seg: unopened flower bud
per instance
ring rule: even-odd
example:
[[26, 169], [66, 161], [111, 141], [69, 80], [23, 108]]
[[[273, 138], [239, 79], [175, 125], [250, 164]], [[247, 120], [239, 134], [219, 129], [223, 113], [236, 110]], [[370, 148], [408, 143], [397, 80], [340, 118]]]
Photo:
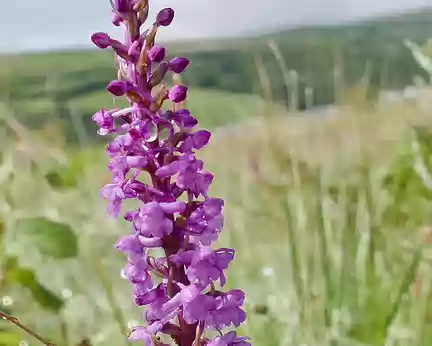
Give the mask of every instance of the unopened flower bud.
[[159, 45], [154, 45], [149, 51], [148, 56], [151, 61], [157, 63], [162, 61], [165, 57], [165, 52], [166, 52], [165, 48]]
[[156, 24], [159, 26], [169, 26], [171, 23], [174, 17], [174, 10], [171, 8], [163, 8], [158, 14], [156, 20]]
[[128, 85], [127, 82], [120, 80], [114, 80], [107, 86], [107, 90], [113, 95], [118, 97], [121, 96], [125, 95], [128, 89]]
[[184, 101], [186, 99], [187, 95], [188, 87], [184, 85], [176, 85], [169, 90], [168, 94], [168, 98], [175, 103], [179, 103]]
[[91, 37], [92, 42], [99, 48], [104, 49], [105, 49], [111, 46], [111, 39], [109, 35], [105, 33], [101, 32], [97, 32], [99, 33], [94, 33]]
[[114, 10], [118, 12], [119, 14], [123, 14], [128, 13], [131, 9], [131, 4], [130, 0], [113, 0]]
[[169, 61], [169, 69], [175, 73], [181, 73], [186, 69], [190, 62], [189, 59], [188, 59], [184, 57], [175, 57]]

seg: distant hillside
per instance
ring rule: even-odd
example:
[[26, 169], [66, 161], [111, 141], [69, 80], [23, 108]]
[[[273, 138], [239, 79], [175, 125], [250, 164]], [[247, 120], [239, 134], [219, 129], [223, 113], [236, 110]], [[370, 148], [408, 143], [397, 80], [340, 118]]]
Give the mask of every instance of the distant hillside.
[[[232, 40], [226, 40], [223, 49], [214, 50], [207, 42], [201, 45], [202, 50], [193, 54], [196, 63], [188, 77], [188, 82], [202, 86], [213, 83], [224, 89], [235, 91], [252, 92], [259, 90], [257, 75], [252, 56], [262, 55], [272, 82], [273, 94], [280, 99], [285, 98], [286, 93], [281, 72], [274, 56], [267, 45], [270, 40], [274, 40], [283, 54], [288, 69], [296, 70], [299, 74], [301, 87], [307, 86], [315, 89], [316, 104], [325, 104], [334, 101], [334, 70], [337, 66], [342, 74], [341, 79], [349, 85], [360, 82], [365, 73], [370, 73], [371, 95], [378, 88], [398, 89], [412, 82], [414, 75], [423, 75], [402, 42], [406, 37], [421, 44], [432, 37], [432, 8], [400, 15], [389, 16], [355, 23], [331, 26], [315, 26], [284, 30], [251, 38]], [[218, 41], [218, 47], [223, 46]], [[225, 78], [226, 73], [230, 76]]]
[[[411, 83], [414, 74], [422, 74], [403, 44], [403, 39], [408, 38], [414, 41], [423, 42], [432, 36], [432, 9], [425, 9], [420, 11], [344, 25], [307, 27], [281, 31], [271, 34], [239, 39], [204, 41], [174, 42], [167, 45], [171, 54], [186, 54], [194, 61], [184, 78], [191, 87], [217, 89], [233, 93], [260, 93], [260, 86], [254, 57], [261, 57], [271, 81], [273, 96], [280, 100], [287, 101], [287, 92], [281, 71], [274, 56], [268, 46], [268, 41], [273, 40], [277, 43], [286, 63], [287, 68], [298, 71], [300, 87], [299, 91], [300, 105], [304, 104], [304, 89], [308, 87], [314, 89], [314, 104], [331, 104], [335, 97], [335, 65], [339, 70], [339, 80], [349, 85], [359, 82], [366, 72], [369, 76], [371, 96], [379, 88], [397, 89]], [[115, 75], [112, 53], [92, 51], [61, 52], [0, 57], [0, 95], [17, 104], [29, 99], [53, 98], [58, 104], [75, 100], [87, 94], [101, 91]]]

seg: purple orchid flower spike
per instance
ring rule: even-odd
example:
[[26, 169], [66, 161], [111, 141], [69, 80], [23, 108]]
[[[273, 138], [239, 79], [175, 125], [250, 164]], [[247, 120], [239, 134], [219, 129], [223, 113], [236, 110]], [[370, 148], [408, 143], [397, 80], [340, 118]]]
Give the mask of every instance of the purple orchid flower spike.
[[[184, 73], [191, 62], [185, 57], [169, 57], [166, 48], [154, 42], [158, 31], [171, 24], [174, 18], [174, 9], [164, 8], [158, 14], [152, 26], [147, 31], [141, 28], [148, 18], [150, 0], [110, 0], [113, 8], [112, 24], [116, 26], [123, 26], [126, 34], [124, 42], [114, 40], [107, 33], [99, 32], [92, 35], [91, 40], [99, 49], [112, 49], [116, 55], [118, 77], [107, 85], [107, 91], [114, 96], [126, 98], [130, 105], [124, 109], [100, 110], [91, 118], [99, 127], [98, 134], [104, 136], [115, 136], [108, 144], [106, 149], [109, 160], [108, 168], [112, 176], [112, 182], [101, 189], [100, 195], [108, 201], [108, 212], [113, 217], [118, 217], [122, 212], [124, 200], [135, 199], [139, 204], [138, 209], [124, 212], [124, 219], [131, 223], [131, 232], [121, 237], [115, 245], [116, 249], [128, 255], [122, 275], [132, 283], [134, 300], [137, 305], [146, 307], [144, 315], [145, 325], [134, 327], [129, 334], [130, 341], [140, 341], [146, 346], [168, 345], [167, 340], [172, 339], [172, 345], [191, 346], [250, 346], [250, 338], [238, 336], [234, 330], [222, 335], [222, 329], [230, 326], [239, 327], [246, 319], [246, 314], [242, 308], [245, 298], [244, 292], [236, 289], [225, 292], [217, 289], [226, 285], [226, 272], [235, 255], [234, 249], [223, 248], [214, 249], [210, 246], [217, 240], [223, 227], [224, 200], [207, 195], [215, 176], [204, 170], [204, 162], [196, 158], [195, 153], [210, 143], [211, 133], [205, 130], [194, 130], [198, 123], [189, 110], [180, 106], [188, 95], [188, 87], [184, 85], [175, 85], [167, 89], [163, 80], [171, 73]], [[205, 336], [207, 330], [219, 331], [220, 335], [212, 340]], [[155, 250], [162, 250], [163, 256], [155, 257]], [[145, 183], [140, 179], [145, 173], [148, 177]], [[169, 111], [164, 105], [168, 102], [172, 103]]]

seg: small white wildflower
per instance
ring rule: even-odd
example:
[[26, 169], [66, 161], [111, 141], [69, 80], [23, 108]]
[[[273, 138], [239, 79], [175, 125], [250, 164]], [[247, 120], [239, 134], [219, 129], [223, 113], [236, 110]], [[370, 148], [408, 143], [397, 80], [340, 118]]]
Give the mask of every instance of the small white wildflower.
[[13, 305], [14, 301], [12, 297], [8, 296], [4, 296], [3, 298], [2, 296], [2, 305], [5, 306], [9, 306]]
[[21, 340], [18, 345], [21, 346], [29, 346], [29, 343], [25, 340]]
[[63, 288], [65, 289], [62, 289], [61, 293], [63, 298], [65, 299], [69, 299], [73, 296], [73, 292], [69, 289], [67, 288]]
[[274, 268], [270, 267], [263, 267], [262, 270], [262, 275], [266, 277], [273, 276], [275, 271], [274, 272]]

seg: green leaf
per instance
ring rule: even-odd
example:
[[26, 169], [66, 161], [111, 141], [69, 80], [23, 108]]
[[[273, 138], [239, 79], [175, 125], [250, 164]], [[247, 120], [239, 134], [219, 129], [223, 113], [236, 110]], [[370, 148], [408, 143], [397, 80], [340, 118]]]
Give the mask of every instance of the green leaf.
[[426, 55], [422, 50], [420, 46], [419, 46], [415, 43], [407, 39], [404, 42], [406, 47], [410, 50], [414, 58], [420, 67], [430, 74], [432, 74], [432, 61], [430, 57], [426, 56]]
[[26, 268], [20, 267], [16, 258], [14, 257], [9, 257], [6, 261], [6, 269], [5, 278], [8, 283], [13, 283], [18, 284], [29, 290], [36, 302], [42, 307], [53, 312], [57, 312], [61, 310], [64, 304], [63, 300], [42, 285], [38, 280], [33, 270]]
[[49, 170], [45, 173], [44, 177], [51, 187], [55, 189], [64, 189], [73, 188], [77, 186], [79, 182], [82, 178], [86, 168], [88, 164], [94, 162], [94, 158], [91, 152], [84, 151], [80, 151], [69, 156], [68, 165], [59, 165]]
[[18, 220], [13, 231], [19, 241], [23, 241], [29, 246], [35, 247], [43, 254], [57, 259], [64, 258], [69, 258], [76, 257], [78, 253], [78, 249], [77, 238], [74, 232], [70, 226], [66, 224], [53, 221], [45, 218], [39, 217], [37, 218], [27, 218]]
[[18, 334], [11, 331], [4, 330], [0, 330], [0, 341], [1, 341], [0, 345], [3, 346], [14, 346], [19, 345], [19, 344], [23, 339], [23, 337]]
[[64, 189], [73, 188], [77, 186], [79, 178], [79, 172], [75, 171], [72, 167], [68, 167], [64, 168], [60, 168], [56, 170], [51, 170], [46, 173], [44, 177], [50, 185], [52, 187], [56, 189]]
[[51, 187], [59, 189], [62, 188], [67, 187], [64, 182], [63, 177], [61, 173], [55, 170], [50, 170], [52, 171], [47, 172], [44, 177], [50, 185]]
[[396, 317], [401, 305], [403, 297], [408, 291], [411, 285], [414, 281], [422, 258], [423, 252], [423, 247], [419, 247], [414, 255], [410, 265], [406, 271], [404, 278], [400, 287], [396, 298], [392, 304], [389, 312], [386, 319], [386, 323], [385, 327], [388, 329]]

